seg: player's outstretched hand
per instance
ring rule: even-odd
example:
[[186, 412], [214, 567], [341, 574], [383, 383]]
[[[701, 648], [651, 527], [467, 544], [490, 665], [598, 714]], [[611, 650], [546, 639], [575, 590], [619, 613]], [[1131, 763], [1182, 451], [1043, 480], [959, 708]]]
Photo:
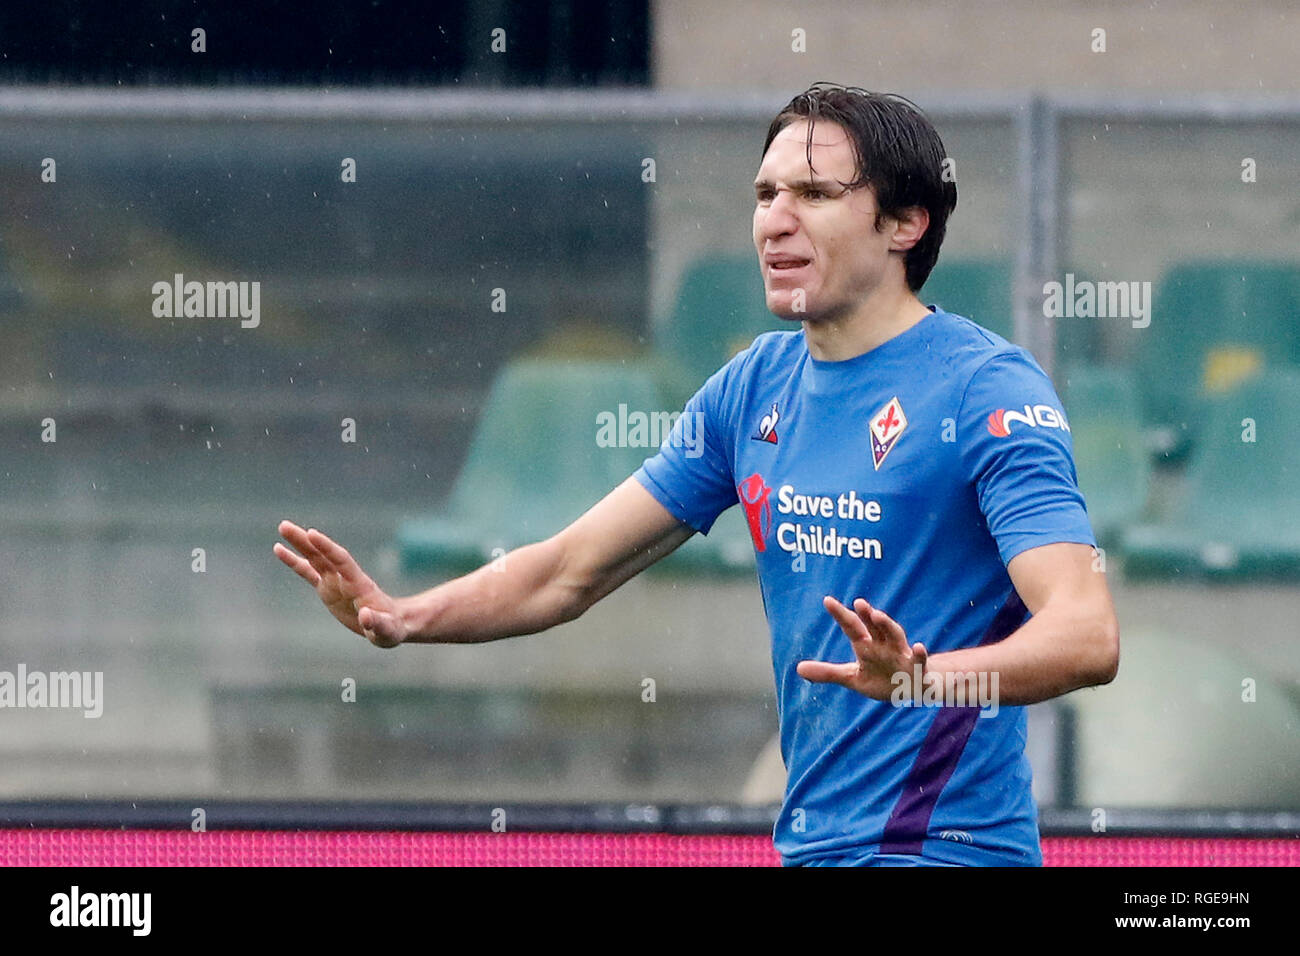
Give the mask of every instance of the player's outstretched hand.
[[408, 636], [406, 624], [398, 612], [395, 601], [381, 589], [363, 571], [347, 550], [316, 529], [306, 530], [285, 519], [278, 526], [279, 533], [293, 545], [298, 554], [278, 542], [272, 547], [276, 556], [312, 586], [330, 613], [345, 626], [383, 649], [401, 644]]
[[807, 680], [817, 683], [837, 683], [876, 700], [889, 700], [898, 685], [893, 678], [896, 673], [903, 672], [910, 683], [914, 675], [914, 665], [921, 664], [923, 680], [927, 655], [925, 647], [919, 643], [909, 646], [904, 628], [879, 609], [873, 607], [863, 598], [856, 599], [852, 611], [831, 596], [826, 596], [822, 603], [849, 638], [856, 656], [856, 661], [840, 664], [818, 661], [802, 661], [797, 666], [797, 673]]

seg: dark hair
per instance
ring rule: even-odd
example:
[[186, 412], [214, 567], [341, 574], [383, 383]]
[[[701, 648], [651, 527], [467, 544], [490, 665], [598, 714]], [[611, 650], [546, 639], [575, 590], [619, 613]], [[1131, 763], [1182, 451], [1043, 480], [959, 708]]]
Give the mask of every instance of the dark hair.
[[880, 212], [874, 227], [880, 229], [882, 216], [897, 216], [908, 207], [921, 206], [930, 214], [928, 230], [904, 256], [907, 284], [914, 293], [922, 287], [934, 267], [946, 230], [946, 223], [957, 202], [956, 182], [943, 180], [943, 164], [947, 155], [939, 134], [920, 108], [902, 96], [820, 82], [794, 97], [771, 122], [763, 148], [763, 157], [780, 130], [801, 119], [809, 120], [807, 156], [811, 168], [813, 127], [819, 118], [845, 128], [853, 148], [858, 178], [844, 187], [871, 186]]

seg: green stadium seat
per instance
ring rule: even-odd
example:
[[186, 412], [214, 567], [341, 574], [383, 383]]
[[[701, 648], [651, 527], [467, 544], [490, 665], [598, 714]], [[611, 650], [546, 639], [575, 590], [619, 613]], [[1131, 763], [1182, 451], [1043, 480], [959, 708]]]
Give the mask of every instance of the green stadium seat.
[[[601, 447], [596, 438], [602, 412], [618, 418], [623, 404], [626, 414], [668, 412], [660, 387], [647, 367], [624, 362], [527, 359], [506, 366], [491, 390], [467, 458], [442, 514], [404, 522], [397, 535], [401, 566], [406, 573], [432, 572], [453, 575], [467, 572], [516, 547], [544, 539], [564, 528], [630, 475], [658, 446]], [[724, 526], [704, 539], [698, 535], [656, 566], [660, 573], [753, 572], [753, 555], [736, 552], [734, 531], [729, 537]]]
[[[918, 296], [926, 305], [935, 304], [947, 311], [964, 316], [1011, 342], [1017, 342], [1014, 324], [1013, 269], [1010, 261], [994, 259], [944, 259], [942, 255]], [[1096, 321], [1060, 318], [1056, 322], [1056, 351], [1059, 365], [1096, 363], [1101, 353], [1100, 327]], [[1082, 277], [1077, 270], [1073, 270], [1077, 279]]]
[[1187, 262], [1170, 268], [1154, 292], [1150, 328], [1132, 331], [1137, 337], [1137, 366], [1144, 407], [1144, 420], [1159, 431], [1164, 449], [1175, 455], [1193, 444], [1206, 401], [1266, 365], [1300, 363], [1300, 266], [1294, 263], [1263, 263], [1248, 261]]
[[659, 392], [651, 378], [635, 367], [618, 362], [572, 362], [556, 360], [524, 360], [507, 366], [496, 381], [486, 402], [467, 460], [454, 486], [444, 515], [406, 523], [399, 533], [399, 550], [406, 570], [467, 570], [491, 560], [495, 548], [509, 549], [550, 536], [580, 515], [635, 470], [651, 450], [637, 447], [599, 447], [596, 442], [598, 415], [605, 411], [617, 412], [619, 404], [646, 411], [662, 408]]
[[756, 564], [753, 544], [740, 506], [733, 506], [720, 515], [707, 536], [696, 535], [674, 553], [650, 568], [646, 573], [653, 576], [661, 575], [723, 578], [740, 576], [752, 578], [756, 573]]
[[1003, 260], [959, 259], [946, 261], [942, 256], [918, 294], [923, 303], [937, 305], [945, 311], [963, 316], [1010, 341], [1014, 341], [1014, 317], [1012, 301], [1012, 270], [1010, 262]]
[[739, 256], [715, 256], [702, 259], [688, 268], [682, 280], [672, 315], [661, 325], [655, 344], [663, 382], [676, 406], [680, 407], [707, 379], [738, 352], [749, 346], [759, 333], [776, 329], [797, 327], [778, 319], [767, 309], [763, 283], [756, 254]]
[[1300, 368], [1269, 370], [1215, 398], [1206, 414], [1204, 430], [1188, 464], [1186, 487], [1168, 516], [1158, 523], [1132, 528], [1124, 537], [1125, 577], [1133, 578], [1192, 576], [1226, 579], [1300, 577], [1300, 495], [1295, 494], [1300, 473]]
[[1094, 530], [1103, 548], [1118, 544], [1123, 531], [1134, 524], [1142, 515], [1149, 490], [1151, 467], [1143, 442], [1138, 391], [1130, 371], [1109, 366], [1075, 365], [1060, 375], [1062, 397], [1070, 424], [1077, 472]]

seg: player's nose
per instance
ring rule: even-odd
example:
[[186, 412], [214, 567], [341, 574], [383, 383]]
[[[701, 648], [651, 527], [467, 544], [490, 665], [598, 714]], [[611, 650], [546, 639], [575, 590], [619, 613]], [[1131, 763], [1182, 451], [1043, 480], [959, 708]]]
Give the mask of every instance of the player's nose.
[[795, 232], [800, 227], [792, 200], [787, 191], [780, 191], [761, 213], [758, 228], [760, 236], [764, 238], [775, 238]]

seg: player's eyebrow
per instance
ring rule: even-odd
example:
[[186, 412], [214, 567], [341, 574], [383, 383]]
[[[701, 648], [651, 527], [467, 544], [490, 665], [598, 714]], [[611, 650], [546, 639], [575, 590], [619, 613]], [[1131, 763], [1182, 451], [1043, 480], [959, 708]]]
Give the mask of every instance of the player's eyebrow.
[[[790, 187], [797, 190], [818, 189], [828, 192], [835, 192], [837, 186], [842, 188], [842, 184], [835, 180], [820, 178], [812, 179], [805, 178], [790, 181]], [[774, 184], [770, 179], [760, 178], [753, 183], [756, 191], [773, 188]]]

